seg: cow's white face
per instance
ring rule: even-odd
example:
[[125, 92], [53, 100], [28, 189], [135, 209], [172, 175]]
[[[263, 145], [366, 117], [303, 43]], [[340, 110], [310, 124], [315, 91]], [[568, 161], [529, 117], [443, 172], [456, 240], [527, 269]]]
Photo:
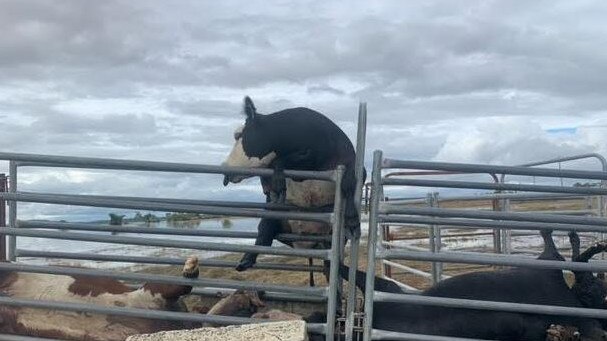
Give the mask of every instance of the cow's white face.
[[[276, 157], [276, 153], [272, 152], [262, 157], [249, 157], [246, 153], [243, 144], [243, 131], [245, 126], [243, 125], [234, 131], [234, 136], [235, 142], [233, 148], [227, 158], [222, 164], [222, 166], [257, 168], [261, 168], [268, 167]], [[224, 177], [224, 186], [231, 182], [233, 183], [237, 183], [251, 176], [243, 175], [235, 175], [227, 176]]]

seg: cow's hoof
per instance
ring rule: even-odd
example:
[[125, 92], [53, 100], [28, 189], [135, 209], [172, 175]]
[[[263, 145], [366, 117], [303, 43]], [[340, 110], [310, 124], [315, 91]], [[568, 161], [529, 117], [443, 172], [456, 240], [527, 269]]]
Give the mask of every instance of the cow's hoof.
[[191, 256], [186, 259], [182, 272], [183, 277], [190, 278], [198, 278], [199, 274], [199, 262], [197, 257], [193, 256]]
[[581, 336], [577, 328], [570, 326], [554, 325], [553, 323], [546, 331], [546, 341], [579, 341]]
[[249, 258], [245, 256], [236, 267], [236, 270], [240, 272], [244, 271], [252, 267], [255, 263], [255, 261], [250, 259]]

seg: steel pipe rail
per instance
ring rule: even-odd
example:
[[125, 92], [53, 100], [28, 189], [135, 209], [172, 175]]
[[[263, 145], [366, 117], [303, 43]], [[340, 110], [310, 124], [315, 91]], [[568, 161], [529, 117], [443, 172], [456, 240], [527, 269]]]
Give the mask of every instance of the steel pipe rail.
[[380, 168], [402, 168], [411, 169], [434, 170], [455, 172], [476, 173], [491, 173], [530, 176], [583, 179], [607, 180], [607, 172], [598, 171], [563, 170], [548, 168], [534, 168], [515, 166], [505, 166], [459, 163], [434, 162], [416, 161], [410, 161], [390, 159], [384, 159]]
[[389, 215], [394, 214], [418, 215], [440, 217], [466, 218], [479, 219], [501, 220], [530, 222], [551, 223], [575, 224], [601, 226], [607, 228], [607, 219], [596, 217], [583, 217], [560, 215], [547, 214], [500, 212], [490, 211], [478, 211], [451, 209], [433, 208], [401, 207], [395, 207], [388, 204], [383, 204], [378, 210], [380, 222], [389, 222], [395, 220]]
[[487, 183], [464, 181], [431, 180], [413, 179], [405, 179], [385, 178], [380, 182], [384, 185], [414, 186], [421, 187], [436, 187], [449, 188], [472, 189], [483, 189], [499, 191], [513, 191], [536, 192], [563, 193], [598, 195], [607, 195], [607, 189], [603, 188], [564, 187], [558, 186], [536, 185], [515, 184], [501, 183]]
[[[385, 223], [411, 224], [428, 225], [435, 224], [447, 229], [451, 228], [466, 229], [472, 229], [474, 230], [479, 228], [498, 229], [527, 230], [560, 230], [582, 232], [607, 232], [607, 228], [599, 225], [584, 225], [572, 224], [552, 223], [530, 222], [488, 220], [470, 219], [444, 218], [412, 216], [396, 215], [379, 215], [378, 219]], [[409, 225], [400, 225], [398, 226], [406, 229]], [[411, 228], [420, 228], [418, 225]]]
[[376, 329], [373, 329], [373, 333], [372, 340], [388, 340], [392, 341], [396, 340], [403, 341], [493, 341], [495, 340], [478, 339], [466, 338], [439, 336], [423, 334], [404, 333], [394, 332]]
[[[270, 292], [266, 291], [263, 295], [263, 300], [278, 301], [298, 302], [311, 303], [327, 303], [327, 296], [316, 296], [302, 295], [288, 294], [276, 292]], [[224, 288], [220, 289], [198, 288], [193, 288], [191, 294], [203, 296], [227, 296], [232, 293], [236, 291], [235, 289], [228, 289]], [[130, 285], [131, 287], [135, 287], [134, 285]]]
[[[125, 160], [105, 158], [79, 157], [66, 156], [0, 152], [0, 160], [4, 160], [17, 162], [19, 166], [60, 167], [117, 170], [148, 171], [176, 172], [183, 173], [198, 173], [236, 175], [263, 176], [270, 176], [274, 173], [272, 169], [259, 169], [183, 163], [160, 162], [156, 161]], [[306, 171], [285, 170], [284, 175], [291, 178], [314, 179], [319, 180], [334, 181], [334, 171]]]
[[579, 308], [573, 307], [531, 304], [491, 301], [465, 299], [445, 297], [438, 297], [419, 295], [414, 295], [396, 294], [381, 292], [375, 292], [376, 302], [394, 302], [455, 308], [511, 312], [547, 315], [566, 316], [571, 316], [589, 318], [607, 319], [607, 310], [603, 309]]
[[314, 213], [294, 212], [272, 211], [266, 210], [244, 209], [226, 207], [173, 204], [158, 202], [150, 202], [152, 203], [123, 200], [119, 200], [119, 196], [116, 200], [105, 199], [88, 198], [82, 195], [62, 195], [35, 193], [8, 193], [4, 192], [0, 194], [0, 199], [11, 201], [15, 201], [39, 203], [67, 205], [119, 208], [128, 209], [142, 209], [156, 211], [198, 213], [261, 218], [290, 219], [316, 221], [330, 223], [333, 215], [330, 213]]
[[[222, 201], [212, 200], [190, 199], [184, 199], [153, 197], [119, 196], [95, 195], [82, 195], [83, 197], [90, 198], [108, 200], [122, 200], [140, 202], [154, 202], [172, 204], [178, 204], [202, 206], [211, 206], [237, 208], [262, 209], [280, 211], [296, 210], [306, 212], [315, 212], [322, 213], [332, 212], [332, 206], [306, 208], [287, 204], [269, 203], [265, 203], [238, 201]], [[64, 196], [69, 198], [74, 196], [70, 194], [52, 193], [54, 197], [60, 197]], [[21, 191], [18, 193], [27, 194], [37, 194], [34, 192]], [[43, 193], [46, 194], [52, 194], [50, 193]]]
[[39, 337], [23, 336], [8, 334], [0, 334], [0, 341], [66, 341], [64, 340], [57, 339], [51, 338], [43, 338]]
[[392, 260], [398, 259], [405, 260], [424, 261], [454, 263], [488, 265], [537, 268], [542, 269], [573, 270], [597, 272], [607, 272], [607, 262], [601, 261], [593, 261], [588, 263], [555, 261], [551, 260], [539, 260], [534, 258], [528, 257], [497, 255], [492, 255], [470, 252], [446, 252], [434, 253], [426, 251], [408, 251], [388, 249], [378, 249], [376, 258]]
[[[505, 199], [509, 199], [512, 201], [529, 201], [552, 200], [557, 200], [578, 199], [587, 197], [587, 195], [579, 194], [540, 193], [493, 193], [491, 194], [485, 194], [470, 196], [441, 196], [439, 200], [442, 203], [456, 201], [480, 201]], [[406, 204], [421, 203], [425, 204], [427, 202], [427, 198], [415, 198], [393, 199], [392, 198], [388, 201], [392, 204]]]
[[[17, 221], [17, 228], [40, 229], [55, 229], [85, 231], [112, 232], [129, 233], [136, 233], [158, 235], [168, 235], [191, 236], [207, 237], [238, 238], [255, 239], [257, 236], [257, 232], [237, 231], [226, 231], [200, 230], [177, 228], [158, 228], [138, 226], [124, 226], [95, 224], [56, 222], [34, 221]], [[299, 235], [295, 234], [278, 234], [276, 240], [287, 241], [330, 241], [330, 236]]]
[[219, 288], [226, 288], [252, 290], [259, 290], [299, 294], [303, 295], [326, 296], [327, 288], [305, 287], [301, 287], [285, 285], [263, 284], [253, 282], [230, 280], [201, 278], [197, 279], [189, 279], [181, 277], [153, 274], [135, 273], [124, 273], [112, 271], [92, 269], [49, 266], [44, 266], [30, 265], [19, 263], [0, 263], [0, 270], [34, 273], [74, 276], [85, 276], [114, 278], [119, 280], [170, 284], [196, 286]]
[[432, 279], [432, 274], [418, 269], [407, 266], [402, 264], [387, 260], [383, 260], [383, 263], [391, 266], [408, 272], [430, 280]]
[[258, 322], [259, 320], [247, 318], [191, 313], [164, 311], [136, 308], [112, 307], [89, 304], [37, 300], [0, 296], [0, 304], [10, 306], [27, 307], [41, 309], [56, 309], [60, 310], [104, 314], [152, 319], [158, 319], [178, 321], [201, 322], [220, 324], [245, 324]]
[[327, 259], [331, 253], [327, 250], [314, 250], [268, 247], [263, 246], [228, 244], [222, 243], [200, 242], [133, 237], [121, 236], [110, 236], [94, 234], [63, 232], [0, 227], [0, 234], [12, 236], [37, 237], [42, 238], [72, 240], [135, 245], [163, 247], [200, 250], [234, 252], [253, 252], [262, 254], [279, 255], [312, 258]]
[[[112, 255], [88, 253], [53, 252], [17, 249], [16, 254], [17, 257], [30, 257], [60, 259], [85, 260], [96, 261], [104, 261], [125, 263], [175, 265], [180, 266], [184, 264], [186, 258], [168, 258], [118, 255]], [[265, 270], [278, 270], [307, 272], [311, 271], [316, 272], [323, 272], [324, 266], [295, 265], [287, 264], [259, 262], [253, 265], [252, 269]], [[235, 268], [238, 264], [238, 262], [218, 260], [214, 259], [199, 259], [199, 265], [202, 266], [228, 268]]]

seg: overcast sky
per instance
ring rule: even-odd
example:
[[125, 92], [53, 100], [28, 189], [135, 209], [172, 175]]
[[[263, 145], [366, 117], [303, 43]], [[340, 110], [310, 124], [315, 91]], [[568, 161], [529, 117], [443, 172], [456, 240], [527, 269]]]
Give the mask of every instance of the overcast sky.
[[[386, 156], [408, 159], [514, 164], [588, 152], [607, 153], [607, 4], [603, 1], [313, 1], [38, 1], [2, 0], [0, 16], [0, 85], [1, 151], [219, 164], [232, 146], [232, 130], [242, 122], [241, 103], [244, 95], [252, 96], [260, 112], [268, 113], [294, 106], [309, 106], [335, 120], [353, 139], [359, 101], [369, 102], [367, 157], [375, 149], [384, 149]], [[254, 180], [224, 189], [218, 176], [161, 175], [25, 169], [20, 179], [20, 189], [58, 192], [199, 198], [225, 198], [260, 199], [259, 185]], [[58, 207], [26, 206], [20, 214], [38, 217], [64, 213]]]

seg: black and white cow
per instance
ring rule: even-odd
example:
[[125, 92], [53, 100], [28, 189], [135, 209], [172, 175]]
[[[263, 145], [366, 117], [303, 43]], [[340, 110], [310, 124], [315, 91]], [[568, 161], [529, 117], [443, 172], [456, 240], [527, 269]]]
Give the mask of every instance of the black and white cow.
[[[555, 340], [559, 338], [546, 338], [559, 333], [554, 327], [561, 326], [573, 327], [580, 332], [584, 340], [605, 340], [599, 321], [593, 319], [559, 316], [540, 315], [428, 306], [407, 303], [375, 302], [373, 308], [373, 328], [399, 332], [483, 339], [504, 340]], [[426, 296], [494, 301], [574, 307], [585, 307], [575, 291], [570, 289], [563, 277], [563, 271], [522, 268], [514, 268], [505, 270], [478, 272], [459, 275], [443, 281], [421, 293]], [[545, 243], [544, 250], [538, 259], [553, 260], [565, 260], [557, 251], [549, 231], [542, 233]], [[376, 290], [386, 292], [399, 294], [403, 291], [391, 281], [375, 277]], [[365, 285], [365, 273], [357, 270], [356, 284], [364, 293]], [[588, 259], [601, 250], [592, 247], [584, 253]], [[341, 265], [340, 274], [347, 280], [347, 267]]]
[[[345, 201], [345, 226], [355, 234], [360, 234], [360, 222], [354, 199], [356, 183], [355, 172], [355, 150], [347, 135], [332, 121], [320, 113], [304, 107], [292, 108], [265, 115], [259, 114], [250, 98], [245, 96], [244, 102], [245, 124], [234, 133], [235, 145], [223, 165], [241, 167], [273, 168], [275, 172], [271, 179], [261, 179], [264, 190], [276, 201], [284, 201], [295, 206], [309, 208], [331, 207], [334, 201], [335, 185], [329, 181], [310, 180], [298, 181], [284, 178], [281, 171], [285, 169], [319, 171], [335, 169], [339, 165], [344, 165], [346, 169], [341, 186]], [[258, 236], [254, 245], [270, 246], [278, 233], [319, 234], [331, 234], [331, 226], [325, 223], [291, 220], [261, 219], [258, 228]], [[243, 271], [254, 265], [258, 255], [254, 253], [246, 253], [242, 259], [236, 270]], [[315, 242], [294, 242], [292, 246], [298, 248], [327, 248], [329, 245], [320, 245]], [[224, 185], [241, 182], [246, 176], [225, 176]]]

